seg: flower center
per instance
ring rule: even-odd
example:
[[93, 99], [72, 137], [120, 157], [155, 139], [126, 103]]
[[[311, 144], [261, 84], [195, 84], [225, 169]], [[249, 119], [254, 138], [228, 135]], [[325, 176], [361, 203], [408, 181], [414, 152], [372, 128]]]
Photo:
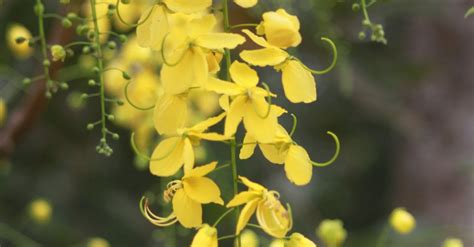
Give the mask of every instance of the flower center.
[[270, 209], [278, 209], [281, 204], [279, 200], [280, 196], [280, 194], [276, 191], [268, 191], [263, 194], [265, 206], [266, 206]]

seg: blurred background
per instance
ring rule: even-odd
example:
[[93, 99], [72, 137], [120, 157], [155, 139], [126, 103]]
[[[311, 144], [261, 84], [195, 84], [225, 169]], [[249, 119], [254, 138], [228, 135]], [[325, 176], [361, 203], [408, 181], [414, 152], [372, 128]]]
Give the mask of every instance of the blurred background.
[[[295, 231], [303, 233], [321, 246], [314, 230], [323, 219], [341, 219], [348, 232], [345, 247], [375, 246], [392, 209], [403, 206], [416, 217], [417, 226], [413, 233], [403, 236], [391, 231], [385, 246], [421, 247], [440, 246], [447, 237], [460, 237], [468, 247], [474, 245], [474, 17], [465, 19], [464, 14], [474, 3], [470, 0], [379, 1], [368, 9], [371, 20], [384, 26], [387, 45], [374, 42], [359, 39], [358, 34], [362, 29], [362, 13], [352, 11], [352, 1], [318, 0], [291, 1], [261, 0], [257, 7], [248, 11], [233, 5], [231, 9], [231, 24], [258, 23], [262, 12], [283, 8], [300, 18], [303, 44], [292, 52], [311, 68], [324, 68], [332, 59], [328, 49], [319, 39], [323, 36], [332, 38], [340, 51], [337, 68], [327, 75], [317, 76], [318, 98], [316, 103], [292, 105], [283, 96], [274, 101], [299, 117], [294, 139], [307, 149], [313, 160], [322, 161], [329, 159], [334, 151], [334, 144], [325, 131], [333, 131], [341, 140], [341, 156], [332, 166], [315, 169], [311, 185], [297, 188], [288, 182], [281, 167], [269, 164], [258, 150], [253, 158], [239, 162], [238, 169], [241, 174], [280, 192], [282, 200], [291, 204], [295, 222]], [[84, 78], [70, 80], [70, 90], [56, 94], [50, 101], [39, 101], [28, 127], [3, 156], [0, 166], [0, 246], [15, 246], [4, 238], [14, 230], [45, 246], [83, 246], [90, 238], [99, 237], [107, 240], [111, 246], [187, 246], [195, 233], [178, 226], [161, 230], [148, 223], [140, 214], [138, 203], [142, 195], [158, 197], [167, 181], [151, 175], [145, 162], [136, 158], [130, 146], [130, 130], [118, 124], [111, 128], [122, 136], [119, 141], [111, 141], [114, 153], [110, 158], [99, 155], [95, 150], [99, 137], [98, 131], [86, 131], [86, 125], [99, 117], [98, 102], [92, 100], [83, 105], [74, 100], [78, 93], [90, 91]], [[32, 11], [33, 0], [3, 0], [0, 10], [0, 96], [6, 100], [9, 112], [22, 107], [35, 90], [34, 86], [24, 88], [21, 75], [31, 75], [39, 71], [36, 59], [18, 60], [7, 47], [5, 37], [9, 24], [22, 23], [33, 33], [37, 32], [37, 20]], [[206, 150], [201, 150], [200, 163], [218, 160], [224, 163], [230, 159], [230, 149], [222, 144], [206, 143]], [[53, 209], [48, 223], [41, 223], [30, 216], [30, 202], [39, 198], [47, 199]], [[283, 95], [279, 75], [272, 70], [260, 70], [262, 80], [268, 83], [274, 92]], [[230, 199], [230, 170], [222, 170], [212, 175], [223, 191], [225, 200]], [[83, 62], [71, 58], [57, 75], [70, 78], [72, 71], [81, 76]], [[213, 222], [222, 211], [219, 207], [208, 206], [205, 221]], [[52, 12], [64, 12], [58, 1], [48, 0], [45, 6]], [[60, 28], [53, 19], [47, 23], [47, 34], [58, 33]], [[271, 239], [256, 230], [262, 246], [267, 246]], [[283, 125], [290, 129], [293, 121], [289, 115], [281, 118]], [[234, 227], [228, 219], [221, 234], [231, 233]], [[118, 31], [133, 34], [133, 31], [114, 26]], [[232, 242], [222, 242], [222, 246], [232, 246]], [[165, 241], [176, 235], [176, 241]], [[5, 128], [0, 130], [0, 136], [5, 133]], [[152, 138], [150, 146], [157, 142]]]

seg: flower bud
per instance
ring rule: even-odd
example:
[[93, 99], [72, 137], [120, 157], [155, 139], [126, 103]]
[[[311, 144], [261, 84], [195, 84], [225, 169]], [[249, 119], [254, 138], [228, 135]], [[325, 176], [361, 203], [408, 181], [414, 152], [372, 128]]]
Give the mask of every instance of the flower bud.
[[62, 63], [65, 59], [67, 54], [65, 48], [60, 45], [53, 45], [51, 48], [51, 54], [54, 62], [55, 61], [62, 61]]
[[[250, 247], [258, 247], [259, 245], [259, 241], [258, 237], [256, 233], [250, 230], [245, 230], [241, 233], [240, 237], [241, 241], [241, 246]], [[236, 241], [233, 245], [238, 246]]]
[[191, 246], [192, 247], [213, 246], [218, 246], [217, 231], [217, 229], [206, 224], [204, 224], [199, 230], [193, 239]]
[[293, 233], [290, 237], [285, 246], [286, 247], [316, 247], [316, 244], [299, 233]]
[[24, 78], [22, 82], [23, 84], [23, 85], [27, 86], [27, 85], [31, 84], [32, 80], [29, 78]]
[[5, 121], [7, 114], [7, 109], [6, 104], [3, 98], [0, 98], [0, 127], [2, 127]]
[[300, 27], [300, 23], [297, 17], [293, 15], [288, 14], [284, 9], [278, 9], [277, 11], [273, 11], [267, 12], [263, 14], [263, 20], [257, 28], [257, 33], [260, 35], [265, 35], [269, 43], [275, 46], [282, 48], [294, 47], [298, 46], [301, 42], [302, 38], [299, 32]]
[[409, 233], [415, 228], [416, 224], [415, 218], [408, 212], [403, 208], [395, 208], [392, 213], [389, 220], [390, 224], [394, 230], [401, 234], [407, 234]]
[[343, 222], [340, 220], [325, 220], [320, 223], [320, 224], [316, 232], [319, 238], [328, 246], [342, 246], [347, 236], [347, 233], [343, 226]]
[[30, 203], [29, 210], [29, 214], [32, 219], [37, 223], [41, 224], [46, 223], [50, 220], [52, 212], [52, 208], [50, 203], [47, 200], [43, 199], [36, 199]]
[[105, 239], [98, 237], [93, 237], [95, 238], [90, 238], [87, 243], [86, 247], [110, 247], [110, 246], [109, 242]]
[[360, 5], [358, 3], [354, 3], [352, 6], [352, 10], [355, 12], [359, 11], [360, 9]]
[[445, 240], [442, 247], [464, 247], [463, 243], [460, 239], [454, 238], [449, 238]]
[[72, 23], [70, 19], [66, 18], [65, 17], [62, 21], [62, 26], [65, 28], [70, 28], [72, 25]]
[[17, 24], [12, 24], [14, 25], [9, 26], [6, 34], [7, 44], [8, 47], [12, 52], [14, 56], [20, 59], [25, 59], [31, 56], [34, 50], [29, 46], [29, 42], [24, 42], [31, 40], [32, 36], [28, 29], [21, 25]]

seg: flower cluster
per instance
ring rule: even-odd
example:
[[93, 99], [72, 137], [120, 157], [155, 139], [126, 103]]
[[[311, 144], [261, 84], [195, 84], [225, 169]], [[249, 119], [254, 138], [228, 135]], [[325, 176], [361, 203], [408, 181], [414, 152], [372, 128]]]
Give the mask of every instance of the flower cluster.
[[[212, 226], [203, 222], [202, 206], [210, 203], [224, 205], [219, 186], [207, 175], [227, 165], [217, 166], [217, 160], [202, 166], [196, 165], [196, 150], [205, 141], [226, 143], [231, 146], [232, 170], [235, 197], [225, 205], [229, 209], [222, 217], [233, 211], [239, 216], [234, 236], [238, 239], [243, 229], [249, 225], [249, 221], [255, 214], [260, 228], [270, 236], [284, 240], [288, 246], [314, 246], [313, 242], [296, 232], [287, 238], [293, 224], [290, 206], [281, 203], [279, 193], [238, 175], [236, 167], [236, 147], [241, 146], [239, 157], [243, 159], [251, 158], [257, 145], [270, 163], [283, 164], [288, 180], [298, 186], [306, 185], [311, 181], [313, 166], [324, 166], [332, 163], [339, 153], [339, 143], [337, 137], [329, 132], [336, 142], [336, 155], [327, 163], [313, 162], [306, 150], [291, 138], [297, 122], [289, 134], [279, 122], [279, 118], [287, 113], [285, 109], [272, 103], [272, 98], [277, 97], [270, 89], [269, 85], [261, 81], [257, 71], [252, 66], [264, 67], [269, 66], [281, 73], [285, 97], [292, 103], [311, 103], [317, 100], [316, 83], [313, 74], [326, 73], [334, 67], [337, 55], [335, 46], [329, 39], [323, 38], [333, 48], [334, 59], [330, 67], [322, 71], [311, 70], [297, 58], [291, 55], [287, 49], [298, 46], [302, 41], [299, 19], [282, 9], [263, 13], [261, 23], [230, 26], [228, 16], [229, 7], [227, 1], [223, 2], [224, 28], [220, 24], [211, 0], [184, 1], [176, 0], [163, 0], [146, 9], [137, 24], [136, 41], [141, 47], [148, 48], [154, 54], [159, 53], [161, 61], [158, 90], [154, 104], [137, 97], [141, 102], [130, 100], [130, 95], [142, 95], [128, 89], [129, 83], [125, 87], [125, 97], [132, 107], [142, 110], [152, 110], [151, 118], [157, 134], [161, 136], [161, 141], [148, 159], [150, 172], [155, 176], [180, 178], [169, 182], [163, 194], [164, 201], [172, 205], [172, 212], [167, 216], [160, 216], [152, 212], [149, 200], [144, 196], [140, 204], [143, 215], [154, 225], [165, 227], [179, 222], [183, 227], [199, 229], [191, 246], [216, 246], [219, 238], [216, 226], [221, 218]], [[194, 92], [218, 94], [218, 103], [222, 112], [195, 122], [190, 102]], [[240, 52], [241, 61], [231, 59], [231, 51], [249, 40], [261, 47], [253, 50], [244, 50]], [[254, 6], [258, 1], [235, 0], [236, 5], [246, 8]], [[241, 122], [245, 131], [245, 136], [241, 143], [235, 139]], [[254, 26], [255, 30], [243, 29], [241, 33], [231, 31], [242, 26]], [[245, 191], [238, 192], [237, 185], [239, 181], [249, 188]], [[146, 156], [139, 152], [132, 134], [132, 145], [140, 156]], [[224, 129], [221, 133], [213, 129], [222, 122]]]

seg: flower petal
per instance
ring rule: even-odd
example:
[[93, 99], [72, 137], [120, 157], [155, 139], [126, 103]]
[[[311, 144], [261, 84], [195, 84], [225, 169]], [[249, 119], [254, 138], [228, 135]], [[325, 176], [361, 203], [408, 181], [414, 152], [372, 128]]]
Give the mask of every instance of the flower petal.
[[272, 143], [275, 139], [276, 134], [278, 129], [278, 123], [277, 116], [271, 106], [270, 112], [266, 118], [261, 118], [266, 114], [268, 110], [268, 104], [263, 97], [258, 98], [254, 98], [251, 102], [246, 104], [243, 120], [245, 128], [249, 134], [253, 136], [259, 143]]
[[154, 124], [155, 128], [160, 135], [167, 134], [172, 134], [176, 133], [177, 129], [181, 128], [184, 126], [187, 116], [187, 103], [185, 98], [181, 96], [170, 95], [168, 94], [163, 94], [157, 101], [155, 105], [153, 116]]
[[240, 53], [240, 57], [246, 62], [252, 65], [264, 67], [265, 66], [274, 66], [282, 63], [289, 57], [288, 53], [278, 48], [270, 47], [269, 48], [265, 48], [254, 50], [245, 50]]
[[258, 84], [259, 78], [256, 71], [250, 68], [247, 64], [236, 61], [235, 60], [230, 67], [230, 74], [232, 78], [232, 80], [242, 87], [249, 88], [255, 87]]
[[195, 160], [194, 151], [194, 150], [189, 138], [185, 138], [184, 141], [183, 153], [184, 165], [184, 170], [187, 171], [191, 170], [193, 168]]
[[288, 211], [284, 208], [278, 200], [271, 201], [271, 207], [267, 205], [268, 203], [264, 201], [259, 202], [256, 214], [257, 220], [264, 231], [268, 234], [276, 238], [281, 238], [285, 237], [287, 232], [290, 230], [291, 222], [290, 216]]
[[218, 79], [218, 78], [213, 77], [209, 77], [207, 82], [205, 86], [206, 90], [212, 91], [217, 93], [232, 96], [234, 96], [242, 93], [242, 89], [235, 83], [230, 82]]
[[226, 206], [228, 208], [235, 207], [249, 202], [261, 196], [261, 193], [254, 191], [243, 191], [236, 195]]
[[206, 175], [212, 171], [216, 168], [217, 163], [216, 161], [208, 164], [196, 167], [191, 170], [185, 172], [185, 177], [184, 175], [183, 179], [186, 178], [193, 176], [196, 177], [202, 177]]
[[195, 40], [195, 44], [202, 47], [212, 50], [217, 50], [226, 48], [229, 49], [233, 49], [242, 44], [245, 42], [245, 38], [242, 35], [229, 33], [208, 33], [206, 34], [201, 35]]
[[247, 224], [253, 214], [254, 214], [258, 204], [259, 203], [259, 199], [255, 199], [249, 202], [245, 205], [240, 213], [236, 228], [236, 235], [238, 235]]
[[282, 78], [283, 88], [286, 96], [290, 102], [295, 103], [302, 103], [300, 102], [308, 103], [316, 101], [317, 97], [316, 88], [316, 82], [312, 74], [304, 68], [299, 61], [291, 60], [282, 66]]
[[225, 124], [225, 129], [224, 134], [227, 136], [232, 136], [236, 133], [238, 126], [242, 120], [245, 110], [246, 103], [247, 97], [243, 96], [238, 96], [238, 97], [234, 99], [230, 105], [229, 109], [227, 113]]
[[206, 177], [197, 177], [191, 176], [183, 179], [183, 187], [187, 195], [194, 200], [202, 204], [207, 204], [212, 202], [221, 205], [224, 203], [220, 196], [221, 194], [219, 187], [210, 179]]
[[196, 132], [204, 132], [204, 131], [220, 122], [226, 115], [225, 111], [224, 113], [222, 113], [217, 116], [209, 118], [196, 124], [192, 127], [189, 129]]
[[[138, 23], [143, 23], [137, 26], [136, 32], [137, 34], [137, 41], [140, 46], [150, 48], [157, 51], [161, 51], [162, 42], [163, 38], [169, 31], [169, 21], [164, 9], [161, 5], [154, 5], [145, 10], [142, 15]], [[142, 21], [148, 18], [145, 22]], [[158, 32], [155, 30], [161, 30]]]
[[263, 47], [272, 47], [264, 38], [256, 35], [249, 30], [247, 29], [243, 29], [242, 32], [246, 34], [253, 42]]
[[206, 224], [204, 224], [199, 230], [196, 235], [195, 235], [191, 244], [191, 247], [218, 247], [217, 229]]
[[212, 5], [212, 0], [195, 0], [191, 1], [187, 0], [164, 0], [165, 3], [168, 8], [175, 12], [180, 12], [189, 14], [191, 13], [204, 11], [205, 10]]
[[232, 137], [227, 136], [216, 133], [193, 133], [192, 135], [200, 139], [202, 139], [210, 141], [223, 141], [231, 139]]
[[239, 158], [243, 160], [246, 159], [250, 158], [254, 153], [255, 148], [257, 144], [256, 141], [251, 135], [247, 134], [246, 134], [243, 141], [242, 148], [240, 149]]
[[258, 191], [266, 191], [266, 188], [259, 184], [249, 180], [248, 178], [241, 176], [239, 176], [239, 178], [245, 186], [246, 185], [249, 189], [253, 190]]
[[285, 157], [283, 153], [280, 153], [280, 150], [274, 145], [276, 144], [259, 144], [259, 147], [263, 154], [266, 159], [272, 163], [277, 164], [283, 164], [285, 160]]
[[254, 6], [258, 3], [258, 0], [234, 0], [234, 2], [238, 5], [243, 8], [250, 8]]
[[300, 146], [296, 145], [291, 145], [285, 159], [285, 171], [288, 178], [291, 182], [295, 184], [300, 186], [305, 185], [309, 183], [312, 177], [312, 166], [310, 158], [308, 154], [304, 148]]
[[151, 157], [150, 165], [150, 169], [151, 173], [157, 176], [165, 177], [174, 175], [182, 166], [184, 162], [183, 157], [184, 141], [179, 137], [171, 137], [160, 142], [154, 151]]
[[184, 189], [179, 189], [175, 194], [172, 199], [173, 211], [177, 218], [180, 223], [186, 228], [190, 228], [197, 227], [201, 226], [202, 222], [202, 208], [201, 204], [195, 201], [188, 197]]

